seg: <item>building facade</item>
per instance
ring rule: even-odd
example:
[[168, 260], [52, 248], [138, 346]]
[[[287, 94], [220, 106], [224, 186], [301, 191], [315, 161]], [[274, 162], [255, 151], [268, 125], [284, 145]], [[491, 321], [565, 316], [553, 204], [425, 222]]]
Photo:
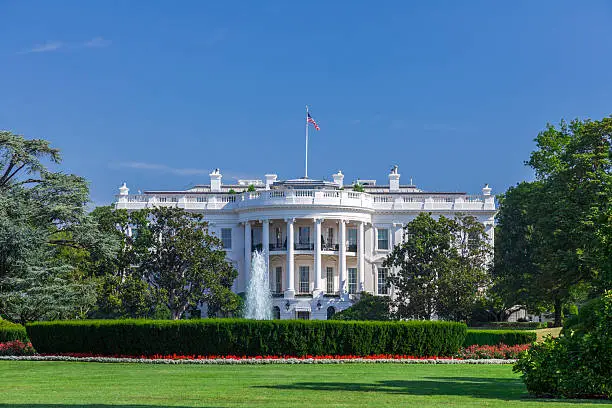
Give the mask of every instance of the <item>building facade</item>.
[[385, 283], [389, 272], [382, 264], [391, 249], [402, 240], [402, 227], [422, 212], [451, 217], [459, 213], [472, 215], [484, 224], [488, 237], [493, 245], [494, 233], [495, 200], [488, 185], [482, 188], [482, 195], [469, 195], [459, 192], [425, 192], [412, 185], [400, 185], [399, 171], [395, 166], [388, 175], [389, 185], [376, 185], [375, 180], [357, 180], [363, 191], [354, 191], [353, 186], [344, 186], [344, 176], [340, 170], [332, 176], [333, 182], [305, 178], [281, 181], [273, 174], [266, 174], [264, 180], [239, 180], [237, 184], [222, 184], [222, 173], [217, 169], [210, 174], [210, 184], [197, 186], [184, 191], [147, 191], [141, 194], [130, 194], [126, 184], [120, 187], [115, 206], [119, 209], [135, 210], [157, 206], [174, 206], [202, 214], [209, 223], [210, 231], [221, 238], [229, 259], [240, 273], [233, 286], [235, 293], [245, 292], [249, 279], [252, 253], [256, 250], [262, 251], [268, 265], [269, 281], [273, 297], [275, 318], [324, 319], [350, 306], [361, 291], [384, 296], [392, 293]]

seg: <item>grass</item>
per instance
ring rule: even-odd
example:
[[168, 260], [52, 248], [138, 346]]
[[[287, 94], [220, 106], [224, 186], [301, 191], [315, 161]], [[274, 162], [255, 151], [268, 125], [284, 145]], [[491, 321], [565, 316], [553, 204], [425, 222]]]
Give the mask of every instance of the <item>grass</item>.
[[385, 364], [237, 366], [226, 365], [216, 366], [81, 363], [67, 362], [16, 362], [0, 361], [0, 407], [107, 407], [112, 406], [141, 408], [163, 406], [198, 407], [363, 407], [368, 406], [385, 407], [474, 406], [501, 407], [571, 407], [592, 405], [598, 402], [548, 400], [536, 400], [529, 398], [519, 377], [512, 372], [511, 366], [487, 365], [407, 365]]

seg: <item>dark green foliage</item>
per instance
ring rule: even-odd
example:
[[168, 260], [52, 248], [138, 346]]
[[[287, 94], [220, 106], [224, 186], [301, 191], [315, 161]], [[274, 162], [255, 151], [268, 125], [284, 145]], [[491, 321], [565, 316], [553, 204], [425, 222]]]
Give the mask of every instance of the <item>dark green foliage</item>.
[[449, 356], [457, 352], [465, 339], [466, 326], [460, 323], [436, 321], [378, 322], [306, 321], [258, 321], [239, 319], [197, 319], [176, 321], [130, 320], [113, 320], [36, 322], [27, 325], [28, 333], [35, 348], [42, 353], [59, 353], [76, 352], [80, 353], [136, 355], [170, 354], [255, 356], [260, 355], [294, 356], [315, 355], [352, 355], [397, 354], [417, 356]]
[[488, 286], [488, 266], [491, 250], [485, 228], [475, 217], [458, 214], [452, 219], [441, 216], [435, 218], [429, 213], [420, 213], [416, 218], [404, 226], [402, 242], [395, 246], [383, 264], [392, 269], [387, 281], [394, 287], [393, 312], [395, 318], [431, 319], [434, 314], [445, 320], [466, 321], [470, 318], [474, 305], [482, 296], [482, 288]]
[[362, 184], [356, 183], [353, 186], [353, 191], [358, 192], [365, 192], [365, 189]]
[[545, 328], [547, 327], [547, 323], [541, 322], [483, 322], [479, 323], [476, 323], [471, 326], [476, 327], [480, 329], [503, 330], [533, 330]]
[[390, 320], [390, 311], [389, 298], [385, 296], [376, 296], [363, 292], [359, 301], [350, 307], [336, 314], [332, 318], [332, 320], [370, 320], [383, 321]]
[[568, 327], [564, 327], [564, 333], [558, 338], [547, 337], [544, 342], [536, 344], [522, 354], [514, 368], [514, 372], [520, 372], [529, 392], [539, 396], [561, 396], [571, 398], [612, 398], [612, 291], [607, 291], [601, 298], [592, 302], [581, 310], [578, 318]]
[[493, 345], [504, 344], [509, 346], [533, 343], [537, 338], [537, 334], [534, 332], [522, 330], [500, 330], [494, 329], [490, 330], [482, 329], [469, 329], [463, 345], [465, 347], [473, 345]]
[[584, 290], [596, 296], [612, 286], [612, 194], [612, 116], [599, 121], [575, 120], [570, 123], [563, 122], [557, 127], [550, 125], [536, 137], [537, 150], [533, 152], [527, 164], [536, 172], [537, 180], [533, 182], [523, 182], [509, 189], [500, 199], [495, 247], [495, 290], [508, 305], [521, 304], [534, 311], [539, 309], [554, 310], [555, 326], [561, 326], [564, 306], [571, 302], [582, 299]]
[[25, 327], [19, 324], [14, 323], [4, 320], [0, 320], [0, 343], [5, 342], [17, 340], [27, 342], [28, 338]]

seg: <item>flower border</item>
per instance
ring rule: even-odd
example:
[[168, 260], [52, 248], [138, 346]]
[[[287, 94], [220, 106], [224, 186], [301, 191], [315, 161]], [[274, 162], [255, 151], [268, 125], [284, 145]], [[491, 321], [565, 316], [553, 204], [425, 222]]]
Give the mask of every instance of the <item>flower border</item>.
[[466, 359], [444, 358], [425, 358], [421, 359], [411, 358], [314, 358], [298, 358], [294, 357], [282, 358], [219, 358], [181, 359], [153, 358], [119, 357], [104, 357], [100, 356], [88, 357], [79, 357], [56, 355], [35, 355], [33, 356], [0, 356], [0, 361], [57, 361], [80, 362], [115, 363], [171, 364], [222, 365], [235, 365], [240, 364], [253, 365], [286, 364], [340, 364], [363, 363], [375, 364], [382, 363], [405, 364], [514, 364], [516, 359]]

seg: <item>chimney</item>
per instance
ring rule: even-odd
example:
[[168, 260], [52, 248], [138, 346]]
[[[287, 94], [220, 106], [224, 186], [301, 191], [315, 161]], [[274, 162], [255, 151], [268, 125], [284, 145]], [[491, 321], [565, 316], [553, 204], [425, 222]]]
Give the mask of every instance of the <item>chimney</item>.
[[338, 173], [332, 175], [333, 179], [333, 181], [338, 187], [342, 188], [343, 186], [343, 182], [344, 176], [341, 171], [340, 169], [338, 172]]
[[490, 196], [491, 194], [492, 189], [489, 186], [489, 184], [485, 184], [483, 188], [482, 189], [482, 194], [485, 196]]
[[127, 196], [129, 193], [129, 189], [126, 184], [125, 181], [122, 186], [119, 189], [119, 195], [123, 196]]
[[218, 168], [216, 168], [213, 172], [209, 174], [210, 178], [210, 188], [212, 192], [220, 192], [221, 190], [221, 180], [222, 176]]
[[398, 166], [394, 165], [390, 172], [389, 176], [389, 191], [392, 192], [399, 192], [400, 190], [400, 175], [398, 172]]
[[265, 188], [266, 190], [270, 190], [271, 185], [277, 180], [277, 175], [275, 174], [265, 174]]

